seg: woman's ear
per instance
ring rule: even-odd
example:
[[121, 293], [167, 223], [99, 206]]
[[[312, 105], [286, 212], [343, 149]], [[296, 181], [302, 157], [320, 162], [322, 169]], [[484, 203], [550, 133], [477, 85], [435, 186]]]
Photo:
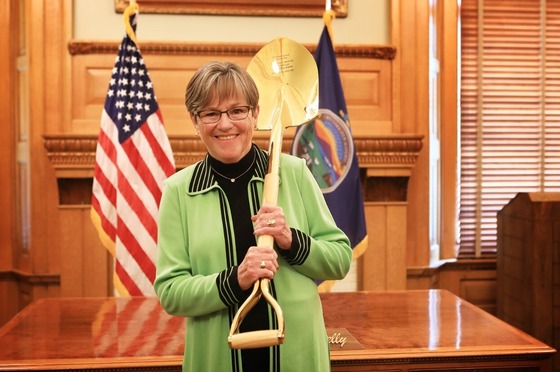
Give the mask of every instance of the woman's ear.
[[253, 122], [253, 128], [256, 129], [257, 129], [258, 123], [258, 118], [260, 107], [258, 104], [253, 110], [253, 114], [252, 118]]
[[190, 116], [191, 121], [194, 127], [197, 138], [198, 137], [200, 136], [199, 133], [199, 129], [197, 125], [196, 119], [196, 115], [195, 115], [191, 113]]

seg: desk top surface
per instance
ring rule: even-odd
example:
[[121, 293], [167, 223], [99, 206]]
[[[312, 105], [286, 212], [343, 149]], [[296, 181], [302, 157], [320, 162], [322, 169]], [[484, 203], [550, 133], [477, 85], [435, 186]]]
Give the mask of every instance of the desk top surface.
[[[380, 359], [411, 357], [435, 357], [479, 355], [554, 354], [554, 349], [448, 292], [439, 290], [419, 291], [365, 292], [331, 293], [322, 294], [325, 321], [328, 329], [344, 329], [361, 347], [350, 351], [331, 344], [331, 357], [333, 361], [354, 358]], [[114, 365], [125, 361], [129, 366], [133, 360], [143, 364], [180, 365], [183, 352], [185, 325], [184, 319], [167, 315], [156, 298], [111, 298], [55, 298], [38, 300], [27, 307], [0, 329], [0, 367], [11, 365], [66, 364], [79, 363]]]

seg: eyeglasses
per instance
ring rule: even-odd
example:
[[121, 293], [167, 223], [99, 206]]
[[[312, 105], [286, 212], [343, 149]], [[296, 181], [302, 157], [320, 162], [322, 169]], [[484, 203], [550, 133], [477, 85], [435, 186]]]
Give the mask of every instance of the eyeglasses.
[[229, 119], [236, 121], [243, 120], [248, 117], [249, 111], [253, 108], [250, 106], [239, 106], [224, 111], [214, 110], [206, 110], [200, 111], [196, 114], [200, 119], [203, 124], [214, 124], [218, 122], [221, 118], [222, 114], [226, 113]]

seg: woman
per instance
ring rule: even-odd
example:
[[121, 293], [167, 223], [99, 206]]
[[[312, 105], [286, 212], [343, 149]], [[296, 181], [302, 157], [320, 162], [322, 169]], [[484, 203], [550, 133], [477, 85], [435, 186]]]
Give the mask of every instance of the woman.
[[[259, 93], [253, 80], [244, 69], [233, 63], [212, 62], [200, 67], [186, 87], [186, 106], [197, 133], [209, 152], [203, 160], [180, 171], [166, 181], [160, 205], [159, 220], [157, 275], [154, 286], [163, 308], [170, 314], [187, 317], [186, 340], [183, 370], [199, 372], [250, 371], [313, 371], [324, 372], [330, 369], [329, 346], [315, 279], [332, 280], [344, 278], [350, 267], [352, 253], [347, 236], [336, 226], [315, 180], [302, 159], [282, 154], [277, 206], [261, 204], [264, 178], [267, 171], [268, 153], [251, 143], [259, 112]], [[238, 309], [251, 292], [254, 282], [262, 278], [270, 279], [271, 292], [282, 308], [286, 327], [285, 339], [282, 345], [255, 349], [233, 350], [228, 347], [228, 334], [232, 320]], [[274, 329], [275, 313], [263, 297], [241, 323], [240, 332], [264, 329]], [[256, 247], [256, 236], [271, 235], [275, 241], [275, 247]]]

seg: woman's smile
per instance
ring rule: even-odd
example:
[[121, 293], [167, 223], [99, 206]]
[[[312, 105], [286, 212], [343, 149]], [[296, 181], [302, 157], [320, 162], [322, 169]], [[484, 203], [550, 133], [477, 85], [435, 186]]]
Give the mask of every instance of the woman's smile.
[[224, 141], [230, 140], [235, 138], [239, 135], [235, 134], [231, 134], [231, 135], [214, 136], [218, 139]]

